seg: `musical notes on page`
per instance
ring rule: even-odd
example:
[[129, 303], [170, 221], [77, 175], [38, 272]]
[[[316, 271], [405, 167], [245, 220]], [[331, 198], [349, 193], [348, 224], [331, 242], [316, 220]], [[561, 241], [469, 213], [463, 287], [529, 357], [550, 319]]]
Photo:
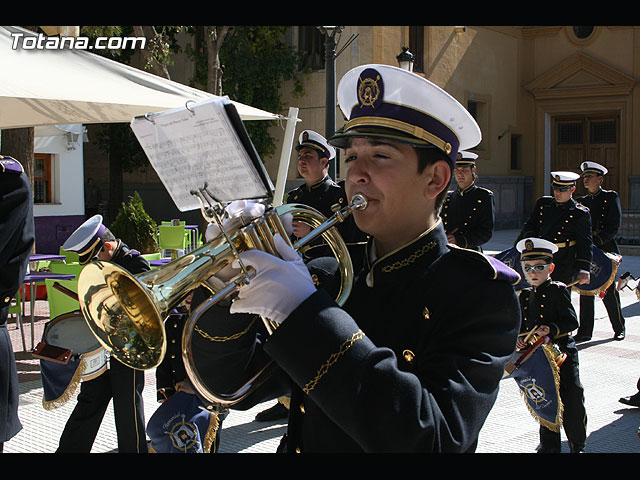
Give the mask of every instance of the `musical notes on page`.
[[269, 186], [259, 174], [255, 161], [243, 144], [224, 106], [230, 103], [227, 98], [215, 97], [202, 102], [189, 104], [185, 107], [132, 119], [131, 127], [152, 165], [180, 211], [199, 209], [200, 204], [190, 191], [200, 189], [206, 184], [212, 195], [221, 203], [241, 199], [265, 198], [270, 194]]

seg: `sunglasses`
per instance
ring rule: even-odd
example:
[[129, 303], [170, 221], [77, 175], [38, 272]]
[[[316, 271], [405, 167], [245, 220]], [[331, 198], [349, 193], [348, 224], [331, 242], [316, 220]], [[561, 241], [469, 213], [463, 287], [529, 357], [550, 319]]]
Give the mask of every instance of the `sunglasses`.
[[532, 266], [528, 265], [523, 266], [523, 270], [527, 273], [534, 272], [540, 272], [544, 270], [546, 268], [550, 266], [550, 264], [539, 264], [541, 265], [536, 265]]

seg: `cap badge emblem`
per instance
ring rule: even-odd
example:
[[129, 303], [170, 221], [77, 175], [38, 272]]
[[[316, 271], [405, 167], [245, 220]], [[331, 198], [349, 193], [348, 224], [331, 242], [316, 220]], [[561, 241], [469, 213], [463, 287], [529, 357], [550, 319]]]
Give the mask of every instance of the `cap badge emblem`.
[[367, 69], [361, 73], [358, 85], [358, 99], [361, 107], [368, 107], [375, 108], [383, 92], [381, 75], [376, 70], [372, 69]]

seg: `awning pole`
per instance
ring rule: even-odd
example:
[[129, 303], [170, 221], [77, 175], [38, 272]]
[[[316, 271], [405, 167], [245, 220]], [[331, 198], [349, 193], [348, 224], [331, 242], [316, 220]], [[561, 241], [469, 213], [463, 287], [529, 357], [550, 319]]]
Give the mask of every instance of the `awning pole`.
[[296, 123], [300, 121], [297, 117], [298, 113], [298, 108], [290, 106], [288, 115], [280, 161], [278, 171], [274, 196], [273, 201], [273, 208], [282, 205], [287, 178], [291, 154], [293, 147], [293, 143], [295, 135]]

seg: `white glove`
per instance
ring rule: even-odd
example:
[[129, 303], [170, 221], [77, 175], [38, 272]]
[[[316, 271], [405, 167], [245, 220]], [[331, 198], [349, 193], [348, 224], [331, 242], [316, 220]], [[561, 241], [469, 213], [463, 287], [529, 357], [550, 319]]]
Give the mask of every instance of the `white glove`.
[[252, 250], [240, 253], [240, 257], [246, 267], [253, 267], [256, 271], [255, 277], [250, 280], [249, 284], [240, 288], [238, 296], [232, 304], [230, 309], [230, 313], [248, 313], [260, 315], [280, 324], [305, 300], [317, 290], [308, 270], [299, 254], [287, 244], [278, 233], [274, 237], [275, 245], [282, 259], [259, 250]]
[[[258, 202], [245, 200], [236, 200], [224, 207], [227, 214], [221, 222], [226, 233], [240, 223], [239, 218], [242, 217], [247, 222], [263, 215], [265, 210], [264, 204]], [[219, 226], [215, 221], [209, 224], [205, 233], [205, 240], [208, 242], [217, 237], [221, 232]]]
[[[222, 221], [222, 225], [225, 232], [229, 232], [232, 229], [250, 221], [263, 215], [265, 211], [265, 205], [259, 202], [247, 200], [237, 200], [232, 202], [225, 207], [227, 214]], [[221, 232], [217, 222], [212, 222], [207, 227], [205, 234], [205, 241], [208, 242], [217, 237]], [[293, 215], [289, 213], [281, 217], [286, 232], [291, 235], [293, 231], [292, 223]]]

